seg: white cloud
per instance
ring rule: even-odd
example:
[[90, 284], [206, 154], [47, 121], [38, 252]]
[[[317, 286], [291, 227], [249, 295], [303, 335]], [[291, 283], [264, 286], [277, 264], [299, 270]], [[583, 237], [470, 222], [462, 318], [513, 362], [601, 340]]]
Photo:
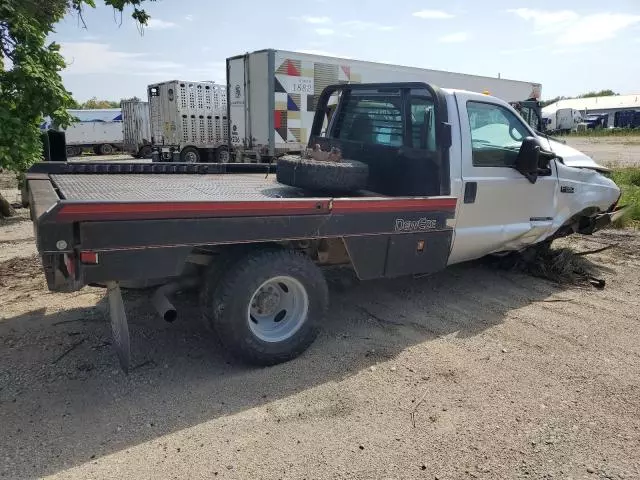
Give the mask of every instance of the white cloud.
[[62, 42], [61, 47], [61, 52], [69, 66], [64, 70], [65, 74], [79, 75], [84, 74], [128, 74], [139, 72], [146, 74], [158, 73], [170, 77], [180, 73], [183, 65], [175, 62], [163, 60], [154, 60], [152, 54], [125, 52], [112, 50], [110, 44], [87, 42]]
[[533, 21], [535, 30], [538, 32], [544, 32], [556, 28], [560, 25], [564, 25], [571, 22], [575, 22], [580, 17], [576, 12], [569, 10], [547, 11], [530, 9], [528, 8], [519, 8], [517, 9], [510, 9], [508, 12], [515, 14], [525, 20], [529, 20]]
[[503, 55], [520, 54], [533, 52], [542, 50], [546, 47], [540, 46], [533, 46], [535, 47], [515, 48], [502, 50], [498, 52]]
[[395, 30], [396, 26], [385, 25], [372, 22], [357, 20], [353, 20], [340, 23], [342, 24], [340, 25], [346, 28], [351, 28], [355, 30], [369, 30], [386, 31], [390, 31]]
[[441, 37], [437, 40], [441, 43], [459, 43], [467, 41], [469, 37], [468, 33], [464, 32], [458, 32], [450, 34]]
[[195, 81], [213, 81], [217, 83], [224, 84], [226, 83], [226, 62], [212, 61], [214, 62], [206, 62], [195, 67], [186, 66], [183, 71], [180, 72], [179, 76], [182, 77], [195, 79]]
[[327, 36], [334, 35], [335, 33], [335, 31], [331, 29], [327, 28], [316, 28], [315, 31], [318, 35]]
[[176, 23], [155, 18], [150, 18], [147, 22], [146, 28], [151, 29], [168, 29], [177, 27]]
[[309, 16], [303, 16], [298, 19], [307, 23], [314, 24], [325, 24], [331, 22], [331, 18], [324, 16], [319, 17]]
[[426, 10], [417, 11], [412, 14], [415, 17], [425, 19], [449, 19], [455, 16], [447, 12], [439, 10]]
[[194, 16], [191, 14], [189, 14], [185, 16], [184, 19], [190, 22], [194, 20]]
[[581, 15], [574, 11], [568, 10], [548, 11], [525, 8], [507, 10], [525, 20], [533, 22], [535, 34], [552, 36], [556, 44], [563, 45], [575, 45], [601, 42], [615, 37], [625, 29], [640, 22], [640, 15], [636, 15], [620, 13], [610, 13], [606, 12], [586, 15]]

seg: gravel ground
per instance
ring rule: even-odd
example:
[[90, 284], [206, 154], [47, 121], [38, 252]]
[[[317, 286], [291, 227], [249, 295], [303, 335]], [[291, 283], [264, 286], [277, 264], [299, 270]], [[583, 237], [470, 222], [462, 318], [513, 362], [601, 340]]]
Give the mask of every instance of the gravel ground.
[[613, 249], [586, 257], [602, 267], [608, 286], [603, 290], [569, 287], [475, 263], [457, 266], [427, 278], [369, 282], [332, 290], [332, 304], [323, 333], [309, 351], [293, 362], [269, 368], [250, 368], [236, 363], [219, 350], [200, 322], [196, 298], [188, 294], [177, 298], [180, 320], [170, 325], [156, 318], [144, 293], [129, 292], [126, 296], [133, 340], [133, 371], [125, 377], [111, 348], [102, 289], [88, 288], [71, 294], [48, 293], [35, 251], [32, 227], [25, 211], [0, 226], [0, 478], [32, 478], [81, 479], [99, 478], [354, 479], [386, 478], [469, 479], [640, 478], [640, 233], [628, 231], [609, 231], [564, 242], [580, 250], [615, 244]]
[[620, 167], [635, 166], [640, 166], [640, 136], [636, 137], [629, 136], [619, 137], [564, 137], [569, 145], [585, 153], [599, 163], [604, 165]]

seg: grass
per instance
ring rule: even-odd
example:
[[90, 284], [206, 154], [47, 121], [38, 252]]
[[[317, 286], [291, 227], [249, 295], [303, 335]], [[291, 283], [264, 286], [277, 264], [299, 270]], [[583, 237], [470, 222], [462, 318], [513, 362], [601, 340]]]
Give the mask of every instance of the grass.
[[625, 216], [613, 226], [620, 228], [631, 226], [631, 227], [640, 228], [640, 167], [629, 167], [627, 168], [617, 168], [612, 170], [611, 177], [622, 190], [623, 194], [619, 204], [628, 206]]

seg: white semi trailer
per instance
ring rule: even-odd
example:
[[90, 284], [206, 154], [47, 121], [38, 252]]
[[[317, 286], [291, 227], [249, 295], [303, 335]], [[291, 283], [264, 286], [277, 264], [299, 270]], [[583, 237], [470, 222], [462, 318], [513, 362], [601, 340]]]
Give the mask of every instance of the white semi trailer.
[[66, 151], [68, 157], [80, 155], [84, 149], [92, 149], [96, 154], [104, 155], [113, 153], [115, 149], [122, 147], [123, 140], [122, 121], [122, 114], [121, 109], [67, 110], [77, 120], [64, 130], [65, 135]]
[[151, 136], [155, 158], [170, 161], [178, 160], [184, 162], [229, 162], [227, 107], [226, 103], [227, 89], [212, 82], [200, 82], [173, 80], [147, 86], [151, 124]]
[[318, 96], [327, 85], [343, 83], [369, 83], [403, 81], [427, 82], [445, 88], [451, 88], [489, 94], [513, 104], [518, 103], [517, 107], [523, 117], [536, 128], [540, 124], [539, 117], [528, 104], [536, 104], [541, 94], [541, 85], [537, 83], [386, 64], [268, 49], [228, 58], [226, 62], [227, 70], [227, 82], [228, 112], [230, 128], [230, 144], [238, 162], [244, 159], [267, 159], [286, 152], [301, 150], [307, 144]]
[[149, 107], [149, 103], [137, 100], [128, 100], [121, 103], [122, 113], [123, 146], [126, 151], [138, 158], [149, 158], [152, 152], [151, 133]]
[[554, 106], [549, 106], [542, 109], [542, 117], [547, 131], [554, 132], [567, 133], [571, 131], [577, 130], [578, 125], [582, 122], [582, 116], [579, 110], [571, 108], [554, 108]]

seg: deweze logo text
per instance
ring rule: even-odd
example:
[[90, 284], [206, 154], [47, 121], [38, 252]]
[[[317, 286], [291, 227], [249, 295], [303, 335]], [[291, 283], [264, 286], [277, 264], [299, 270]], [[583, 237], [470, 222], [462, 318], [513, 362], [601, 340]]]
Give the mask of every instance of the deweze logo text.
[[437, 226], [437, 221], [434, 219], [428, 219], [423, 217], [418, 220], [395, 219], [395, 231], [421, 231], [435, 229]]

